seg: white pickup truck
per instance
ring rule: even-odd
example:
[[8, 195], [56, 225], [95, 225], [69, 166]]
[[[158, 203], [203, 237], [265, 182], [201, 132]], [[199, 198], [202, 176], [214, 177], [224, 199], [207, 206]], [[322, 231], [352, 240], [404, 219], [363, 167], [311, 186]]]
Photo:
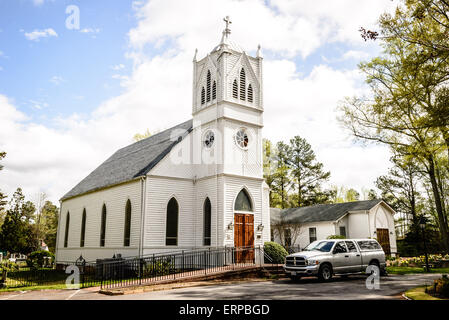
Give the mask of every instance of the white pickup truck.
[[321, 240], [315, 241], [310, 244], [302, 251], [287, 256], [285, 260], [284, 270], [289, 277], [293, 279], [298, 279], [304, 276], [317, 276], [322, 280], [327, 281], [331, 279], [333, 275], [346, 275], [358, 273], [364, 273], [369, 265], [376, 265], [380, 270], [381, 274], [386, 274], [385, 254], [380, 244], [375, 239], [344, 239], [340, 240]]

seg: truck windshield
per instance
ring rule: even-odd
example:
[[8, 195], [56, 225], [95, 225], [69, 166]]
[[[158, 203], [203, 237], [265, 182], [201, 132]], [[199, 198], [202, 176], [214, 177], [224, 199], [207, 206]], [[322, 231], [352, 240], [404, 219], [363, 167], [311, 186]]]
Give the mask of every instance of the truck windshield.
[[331, 248], [332, 249], [334, 242], [335, 241], [315, 241], [308, 245], [304, 250], [305, 251], [313, 251], [330, 252]]

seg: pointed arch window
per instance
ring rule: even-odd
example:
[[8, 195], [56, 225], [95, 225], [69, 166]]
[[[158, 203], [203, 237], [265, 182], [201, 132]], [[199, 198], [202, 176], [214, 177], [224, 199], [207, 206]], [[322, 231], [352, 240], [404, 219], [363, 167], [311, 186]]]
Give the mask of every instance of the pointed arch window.
[[251, 85], [252, 84], [249, 84], [248, 89], [247, 98], [248, 96], [248, 102], [252, 103], [253, 101], [253, 89]]
[[203, 241], [203, 245], [206, 246], [210, 246], [211, 244], [211, 203], [209, 198], [206, 198], [203, 208], [203, 216], [204, 214], [203, 221], [203, 237], [204, 235]]
[[177, 245], [178, 231], [178, 224], [179, 208], [178, 203], [175, 198], [171, 198], [167, 206], [166, 232], [166, 245]]
[[207, 77], [206, 85], [207, 87], [206, 97], [207, 97], [206, 101], [209, 102], [211, 101], [211, 75], [210, 70], [208, 70]]
[[246, 78], [244, 69], [242, 67], [240, 74], [240, 100], [245, 100], [246, 98]]
[[106, 206], [107, 205], [103, 204], [101, 218], [101, 223], [100, 242], [100, 246], [103, 247], [105, 246], [106, 230], [106, 223], [107, 213]]
[[206, 88], [202, 87], [201, 94], [201, 105], [204, 105], [205, 103], [205, 89]]
[[212, 101], [216, 99], [216, 89], [217, 91], [216, 86], [216, 81], [213, 81], [212, 90]]
[[65, 231], [64, 242], [64, 247], [68, 247], [68, 238], [69, 234], [70, 218], [70, 214], [71, 213], [67, 212], [66, 219]]
[[130, 242], [131, 226], [131, 209], [132, 209], [130, 200], [128, 199], [126, 203], [125, 210], [125, 216], [124, 235], [124, 245], [125, 247], [130, 246]]
[[86, 221], [86, 209], [84, 209], [83, 212], [82, 216], [81, 229], [80, 246], [80, 247], [84, 247], [85, 245], [85, 239]]
[[238, 99], [238, 84], [236, 78], [233, 83], [233, 98]]
[[252, 212], [253, 210], [252, 203], [249, 195], [245, 189], [242, 189], [238, 195], [235, 202], [234, 210], [237, 211], [247, 211]]

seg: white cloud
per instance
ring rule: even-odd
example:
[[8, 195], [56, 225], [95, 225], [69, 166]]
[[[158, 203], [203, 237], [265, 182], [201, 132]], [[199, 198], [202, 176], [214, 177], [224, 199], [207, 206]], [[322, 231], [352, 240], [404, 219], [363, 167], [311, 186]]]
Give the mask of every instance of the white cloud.
[[[357, 70], [335, 70], [325, 64], [313, 66], [311, 73], [305, 76], [290, 57], [309, 55], [326, 43], [340, 41], [354, 47], [353, 52], [362, 51], [363, 42], [357, 31], [361, 25], [368, 26], [386, 9], [392, 7], [389, 0], [370, 1], [342, 0], [335, 4], [331, 1], [272, 1], [275, 9], [265, 6], [265, 1], [154, 1], [134, 4], [138, 18], [137, 27], [129, 31], [130, 48], [127, 56], [134, 64], [130, 74], [112, 76], [121, 80], [123, 93], [105, 101], [90, 114], [74, 114], [68, 117], [51, 119], [48, 126], [35, 124], [16, 108], [13, 103], [0, 94], [0, 107], [2, 114], [0, 121], [0, 148], [9, 153], [4, 161], [5, 169], [1, 174], [6, 192], [10, 193], [19, 185], [29, 194], [44, 190], [56, 201], [91, 171], [119, 148], [131, 143], [135, 133], [149, 130], [155, 132], [191, 118], [192, 57], [196, 46], [203, 56], [218, 44], [223, 26], [223, 15], [229, 14], [233, 20], [231, 36], [235, 42], [255, 51], [259, 42], [272, 53], [264, 61], [264, 75], [265, 119], [264, 136], [274, 141], [286, 140], [298, 134], [306, 138], [312, 145], [319, 159], [332, 174], [330, 184], [346, 185], [358, 188], [371, 186], [373, 181], [388, 165], [388, 152], [381, 146], [361, 147], [352, 143], [350, 137], [337, 125], [335, 107], [344, 96], [363, 92], [363, 79]], [[160, 54], [149, 57], [141, 49], [148, 45], [159, 46]], [[124, 70], [123, 64], [110, 67], [115, 71]], [[355, 53], [348, 53], [348, 58], [355, 57]]]
[[56, 32], [51, 28], [48, 28], [44, 30], [37, 30], [37, 29], [31, 32], [27, 33], [25, 33], [25, 37], [29, 40], [34, 41], [38, 41], [42, 38], [51, 37], [56, 37], [58, 36]]
[[44, 4], [45, 0], [32, 0], [34, 5], [37, 6], [42, 6], [40, 5]]
[[85, 29], [81, 29], [80, 32], [83, 33], [99, 33], [100, 31], [100, 29], [98, 28], [92, 29], [94, 28], [83, 28]]
[[125, 65], [121, 64], [117, 64], [119, 65], [115, 65], [111, 66], [111, 69], [115, 71], [123, 70], [125, 67]]
[[62, 83], [66, 81], [62, 78], [64, 77], [58, 76], [56, 76], [56, 75], [52, 77], [49, 81], [56, 85], [60, 85]]
[[0, 67], [0, 71], [3, 71], [3, 67], [1, 65]]

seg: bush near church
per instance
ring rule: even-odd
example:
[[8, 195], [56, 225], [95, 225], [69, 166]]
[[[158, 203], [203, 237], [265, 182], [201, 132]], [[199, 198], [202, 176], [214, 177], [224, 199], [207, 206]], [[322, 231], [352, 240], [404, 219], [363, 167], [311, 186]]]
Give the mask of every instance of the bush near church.
[[51, 265], [53, 263], [54, 259], [55, 258], [53, 253], [52, 253], [48, 251], [43, 250], [39, 251], [35, 251], [29, 254], [29, 255], [26, 261], [28, 267], [37, 268], [42, 268], [45, 266]]
[[[285, 262], [285, 258], [288, 254], [284, 247], [283, 248], [280, 244], [273, 242], [265, 242], [264, 246], [264, 250], [267, 255], [271, 258], [273, 263], [281, 264]], [[264, 261], [267, 262], [272, 262], [270, 261]]]
[[328, 239], [346, 239], [346, 237], [342, 235], [331, 235], [326, 238]]

